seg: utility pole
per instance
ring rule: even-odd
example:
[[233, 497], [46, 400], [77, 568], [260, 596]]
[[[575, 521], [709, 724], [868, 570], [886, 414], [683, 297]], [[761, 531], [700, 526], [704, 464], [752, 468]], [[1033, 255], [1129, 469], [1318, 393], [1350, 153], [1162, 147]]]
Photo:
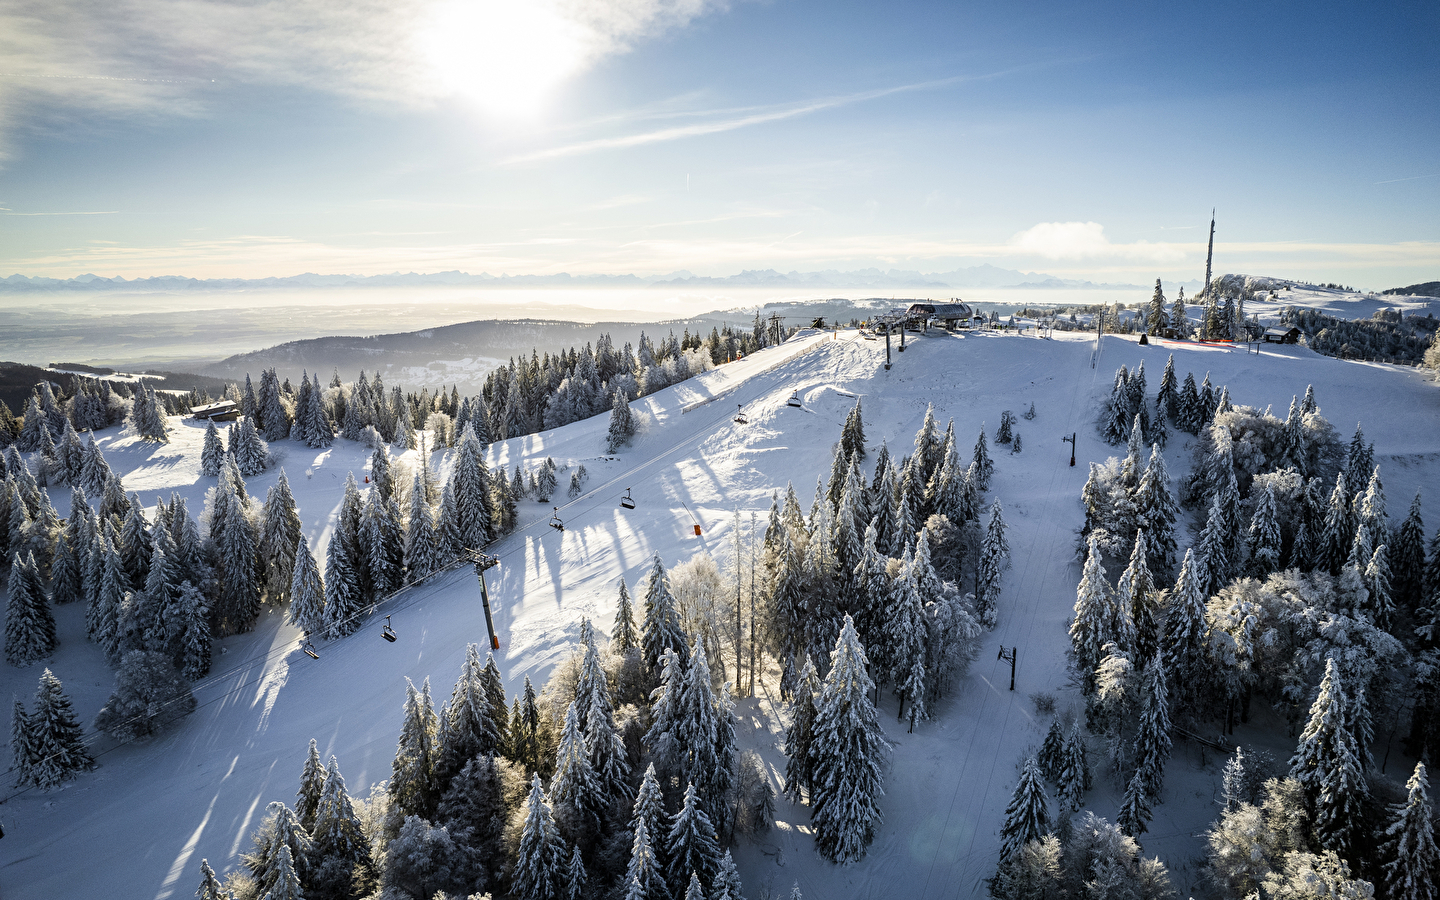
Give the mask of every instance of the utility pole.
[[1069, 463], [1070, 468], [1076, 466], [1075, 443], [1078, 433], [1072, 433], [1072, 436], [1066, 437], [1062, 437], [1062, 442], [1068, 442], [1072, 444], [1072, 451]]
[[887, 321], [885, 325], [885, 339], [886, 355], [885, 370], [890, 370], [892, 365], [891, 356], [890, 329], [890, 325]]
[[484, 574], [485, 570], [499, 565], [500, 561], [498, 557], [489, 555], [473, 550], [468, 550], [468, 557], [473, 562], [481, 590], [482, 604], [492, 650], [500, 650], [500, 644], [494, 628], [491, 609], [488, 598], [488, 592]]
[[1012, 647], [1007, 651], [1002, 644], [997, 660], [1002, 660], [1009, 661], [1011, 665], [1011, 677], [1009, 691], [1015, 691], [1015, 678], [1016, 660], [1018, 653], [1018, 647]]

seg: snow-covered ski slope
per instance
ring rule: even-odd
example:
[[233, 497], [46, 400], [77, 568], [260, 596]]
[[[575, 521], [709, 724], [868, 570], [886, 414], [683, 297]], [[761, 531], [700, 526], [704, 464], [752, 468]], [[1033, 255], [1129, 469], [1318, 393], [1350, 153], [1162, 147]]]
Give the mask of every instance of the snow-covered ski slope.
[[[1018, 456], [992, 445], [997, 473], [988, 498], [1004, 502], [1014, 559], [1005, 577], [998, 629], [986, 636], [978, 663], [914, 734], [906, 734], [887, 695], [881, 717], [895, 746], [884, 802], [885, 822], [865, 861], [845, 869], [823, 862], [813, 852], [807, 808], [779, 801], [777, 830], [736, 850], [749, 897], [799, 884], [807, 897], [981, 897], [995, 864], [999, 828], [1021, 754], [1038, 745], [1049, 719], [1036, 717], [1029, 693], [1056, 690], [1062, 706], [1076, 701], [1065, 685], [1066, 630], [1078, 574], [1072, 555], [1087, 462], [1112, 455], [1092, 424], [1118, 365], [1145, 362], [1152, 390], [1171, 351], [1178, 371], [1229, 385], [1233, 402], [1284, 409], [1313, 382], [1319, 404], [1345, 437], [1360, 419], [1382, 465], [1393, 517], [1424, 484], [1432, 518], [1440, 507], [1440, 390], [1414, 369], [1332, 360], [1298, 347], [1275, 347], [1256, 355], [1212, 346], [1106, 337], [1093, 369], [1094, 336], [1057, 334], [1054, 341], [988, 332], [916, 337], [885, 372], [883, 342], [812, 332], [636, 402], [650, 420], [634, 444], [607, 461], [602, 455], [606, 416], [490, 447], [491, 465], [533, 465], [547, 456], [590, 471], [589, 492], [569, 504], [557, 496], [565, 532], [546, 527], [551, 506], [522, 502], [523, 529], [491, 546], [503, 563], [487, 575], [502, 649], [497, 657], [512, 692], [528, 674], [538, 687], [575, 646], [582, 615], [608, 633], [620, 576], [633, 587], [656, 552], [671, 566], [705, 550], [724, 562], [735, 509], [755, 510], [762, 529], [771, 493], [793, 481], [807, 510], [855, 397], [861, 397], [871, 458], [883, 438], [903, 456], [930, 402], [940, 422], [954, 417], [959, 444], [967, 455], [983, 423], [993, 433], [1002, 411], [1037, 407], [1037, 418], [1016, 422], [1025, 447]], [[181, 898], [193, 895], [201, 857], [220, 871], [236, 866], [270, 800], [293, 802], [308, 739], [338, 758], [353, 795], [390, 775], [407, 677], [447, 697], [469, 642], [487, 642], [475, 576], [467, 566], [441, 575], [386, 604], [355, 636], [319, 644], [319, 661], [297, 650], [296, 631], [271, 612], [252, 633], [219, 642], [212, 677], [197, 688], [200, 709], [158, 740], [105, 751], [98, 769], [54, 793], [26, 792], [0, 807], [7, 837], [0, 845], [0, 891], [12, 898], [66, 897]], [[155, 448], [112, 432], [101, 442], [109, 462], [144, 499], [179, 490], [197, 515], [212, 479], [198, 476], [201, 430], [176, 421], [173, 444]], [[347, 470], [361, 477], [369, 452], [343, 439], [324, 452], [279, 443], [309, 539], [319, 555], [329, 534]], [[1179, 748], [1144, 848], [1177, 865], [1202, 853], [1198, 832], [1215, 814], [1207, 774], [1181, 775], [1194, 760]], [[58, 607], [60, 647], [49, 665], [64, 682], [87, 726], [111, 689], [112, 675], [83, 635], [83, 609]], [[779, 786], [782, 707], [771, 683], [738, 705], [742, 746], [761, 752]], [[28, 701], [42, 665], [0, 668], [4, 688]], [[1087, 804], [1113, 818], [1119, 793], [1102, 778]], [[1008, 664], [994, 661], [999, 646], [1019, 646], [1017, 691], [1008, 692]], [[1172, 474], [1187, 471], [1186, 435], [1167, 448]], [[381, 641], [378, 626], [388, 612], [400, 637], [396, 644]], [[262, 497], [275, 472], [249, 482], [251, 494]], [[1078, 432], [1078, 467], [1060, 437]], [[616, 501], [631, 487], [638, 509], [622, 510]], [[67, 512], [68, 490], [51, 492], [62, 516]], [[744, 403], [749, 425], [733, 423], [737, 403]], [[797, 390], [804, 408], [785, 405]]]

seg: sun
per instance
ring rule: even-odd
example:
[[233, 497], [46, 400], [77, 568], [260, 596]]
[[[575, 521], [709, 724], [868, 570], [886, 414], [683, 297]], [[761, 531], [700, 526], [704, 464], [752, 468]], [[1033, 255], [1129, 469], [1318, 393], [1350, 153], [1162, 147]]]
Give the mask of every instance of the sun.
[[541, 112], [546, 98], [557, 85], [580, 70], [588, 58], [591, 45], [585, 27], [563, 17], [552, 4], [539, 0], [448, 0], [437, 5], [417, 35], [418, 47], [434, 89], [442, 96], [459, 96], [489, 113], [510, 117], [533, 117]]

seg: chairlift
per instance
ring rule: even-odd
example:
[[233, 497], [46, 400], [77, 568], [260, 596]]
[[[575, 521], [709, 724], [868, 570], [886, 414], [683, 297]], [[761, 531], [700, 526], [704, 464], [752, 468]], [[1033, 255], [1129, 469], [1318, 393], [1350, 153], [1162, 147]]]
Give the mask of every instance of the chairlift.
[[620, 500], [620, 504], [623, 508], [632, 510], [636, 508], [635, 502], [631, 496], [631, 489], [627, 488], [624, 496]]
[[743, 411], [743, 404], [737, 404], [737, 414], [734, 418], [734, 422], [741, 425], [748, 425], [748, 420]]
[[318, 660], [319, 656], [307, 635], [302, 641], [299, 648], [310, 658]]
[[798, 390], [787, 401], [787, 406], [795, 408], [802, 408], [803, 404], [798, 395]]
[[391, 615], [387, 615], [385, 624], [382, 628], [382, 637], [387, 641], [392, 643], [396, 641], [398, 636], [390, 624]]
[[554, 514], [550, 520], [549, 525], [559, 531], [563, 532], [565, 529], [563, 522], [558, 516], [558, 507], [554, 507]]

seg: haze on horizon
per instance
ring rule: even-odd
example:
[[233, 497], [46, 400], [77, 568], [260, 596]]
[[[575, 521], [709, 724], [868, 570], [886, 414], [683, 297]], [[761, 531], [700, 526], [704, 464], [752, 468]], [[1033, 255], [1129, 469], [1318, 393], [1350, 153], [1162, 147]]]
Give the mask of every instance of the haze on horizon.
[[0, 14], [0, 274], [244, 277], [409, 271], [730, 275], [742, 269], [902, 269], [936, 272], [985, 263], [1100, 283], [1201, 278], [1210, 208], [1218, 206], [1217, 265], [1224, 270], [1387, 288], [1436, 278], [1440, 267], [1440, 123], [1434, 98], [1440, 94], [1440, 8], [1433, 3], [1003, 4], [824, 4], [810, 0], [300, 0], [243, 4], [203, 0], [149, 0], [141, 5], [98, 6], [73, 0], [16, 0]]

